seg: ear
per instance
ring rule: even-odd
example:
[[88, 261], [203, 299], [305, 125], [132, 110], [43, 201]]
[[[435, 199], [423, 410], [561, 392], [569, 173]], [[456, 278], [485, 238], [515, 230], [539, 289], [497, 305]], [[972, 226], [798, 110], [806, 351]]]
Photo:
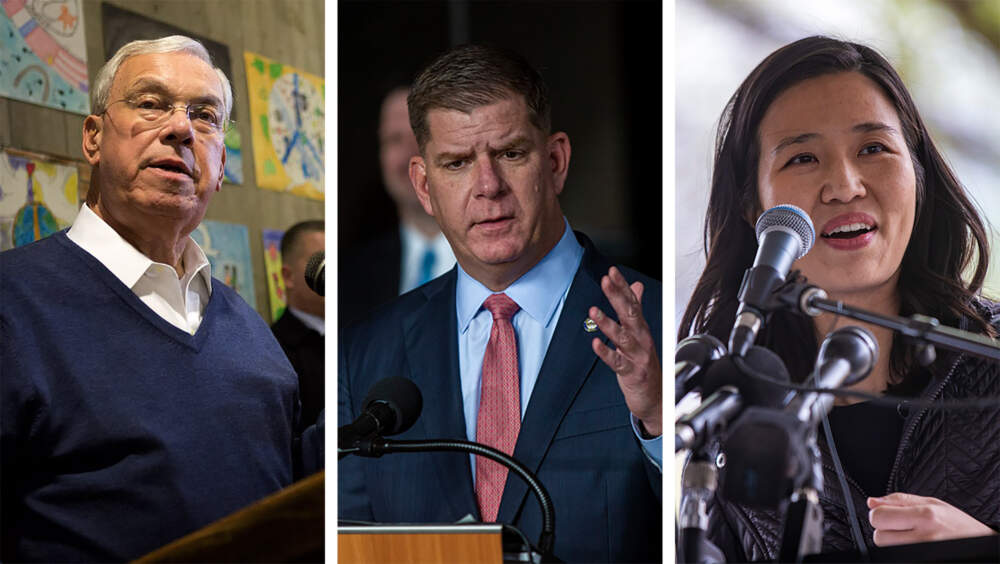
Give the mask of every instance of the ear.
[[103, 121], [99, 116], [93, 115], [88, 115], [83, 122], [82, 148], [85, 159], [93, 166], [98, 164], [100, 160], [100, 145], [103, 125]]
[[221, 191], [221, 187], [224, 181], [225, 175], [226, 149], [223, 143], [221, 158], [219, 176], [217, 184], [214, 191], [218, 192]]
[[427, 214], [434, 216], [433, 208], [431, 204], [428, 181], [426, 170], [426, 164], [422, 156], [416, 155], [410, 158], [409, 169], [409, 177], [419, 200], [423, 208]]
[[568, 174], [568, 170], [571, 154], [571, 145], [567, 134], [563, 132], [556, 132], [549, 136], [547, 143], [547, 153], [553, 177], [555, 192], [558, 196], [561, 192]]
[[293, 288], [295, 283], [292, 271], [290, 267], [284, 264], [283, 264], [281, 268], [281, 274], [285, 284], [285, 289]]

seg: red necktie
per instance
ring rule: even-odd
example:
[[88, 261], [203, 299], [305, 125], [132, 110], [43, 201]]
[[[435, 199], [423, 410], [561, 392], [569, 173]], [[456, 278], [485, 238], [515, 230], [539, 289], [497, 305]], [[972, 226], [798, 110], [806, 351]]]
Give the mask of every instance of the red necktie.
[[[493, 447], [509, 455], [513, 453], [521, 421], [518, 360], [516, 337], [510, 318], [521, 308], [504, 293], [490, 295], [485, 301], [483, 306], [493, 315], [493, 324], [483, 360], [480, 403], [477, 421], [477, 442]], [[476, 457], [476, 491], [483, 522], [492, 522], [496, 519], [508, 470], [504, 467], [483, 457]]]

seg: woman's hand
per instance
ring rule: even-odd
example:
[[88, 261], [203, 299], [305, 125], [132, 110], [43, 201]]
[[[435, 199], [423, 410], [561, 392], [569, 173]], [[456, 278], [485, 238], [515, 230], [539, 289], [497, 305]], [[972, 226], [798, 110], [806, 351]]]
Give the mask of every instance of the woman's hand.
[[868, 498], [869, 521], [875, 529], [873, 540], [877, 546], [904, 544], [997, 534], [994, 530], [957, 508], [937, 498], [896, 492], [880, 498]]

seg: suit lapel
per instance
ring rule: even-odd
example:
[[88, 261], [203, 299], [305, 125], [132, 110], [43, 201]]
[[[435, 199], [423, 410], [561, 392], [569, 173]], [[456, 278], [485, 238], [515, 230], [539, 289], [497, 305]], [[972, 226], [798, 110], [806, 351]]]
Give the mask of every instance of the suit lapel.
[[[428, 302], [403, 321], [405, 346], [411, 378], [418, 385], [424, 399], [424, 408], [416, 425], [421, 428], [418, 437], [465, 439], [465, 425], [458, 364], [455, 292], [456, 270], [425, 286]], [[450, 505], [456, 515], [472, 514], [478, 516], [468, 456], [452, 453], [434, 456], [441, 487], [435, 492]]]
[[[581, 388], [599, 361], [591, 346], [591, 341], [595, 336], [604, 338], [600, 333], [587, 333], [583, 324], [590, 306], [596, 306], [613, 316], [613, 312], [599, 285], [601, 275], [607, 272], [610, 263], [595, 252], [590, 241], [577, 232], [578, 238], [585, 249], [585, 254], [569, 291], [543, 362], [538, 379], [532, 392], [515, 448], [514, 457], [536, 474], [558, 428]], [[498, 515], [498, 522], [514, 523], [528, 492], [527, 484], [519, 477], [509, 474]]]

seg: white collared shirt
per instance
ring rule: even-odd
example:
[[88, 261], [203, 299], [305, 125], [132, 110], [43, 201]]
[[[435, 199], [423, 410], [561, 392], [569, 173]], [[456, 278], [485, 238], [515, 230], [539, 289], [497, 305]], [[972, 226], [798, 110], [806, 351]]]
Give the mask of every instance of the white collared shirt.
[[429, 240], [414, 227], [401, 223], [400, 228], [402, 247], [401, 259], [400, 294], [406, 293], [421, 284], [420, 276], [421, 264], [424, 255], [428, 249], [433, 251], [435, 258], [431, 271], [431, 280], [449, 271], [455, 264], [456, 260], [452, 250], [445, 236], [439, 232], [433, 239]]
[[179, 277], [173, 266], [151, 260], [123, 238], [85, 204], [67, 234], [69, 239], [93, 256], [126, 286], [130, 288], [145, 305], [170, 324], [193, 335], [201, 324], [205, 307], [211, 295], [211, 268], [205, 254], [195, 241], [189, 237], [181, 258], [185, 273], [183, 277]]
[[324, 318], [314, 315], [298, 309], [291, 306], [287, 306], [287, 310], [307, 327], [317, 332], [322, 336], [325, 336], [325, 323]]

